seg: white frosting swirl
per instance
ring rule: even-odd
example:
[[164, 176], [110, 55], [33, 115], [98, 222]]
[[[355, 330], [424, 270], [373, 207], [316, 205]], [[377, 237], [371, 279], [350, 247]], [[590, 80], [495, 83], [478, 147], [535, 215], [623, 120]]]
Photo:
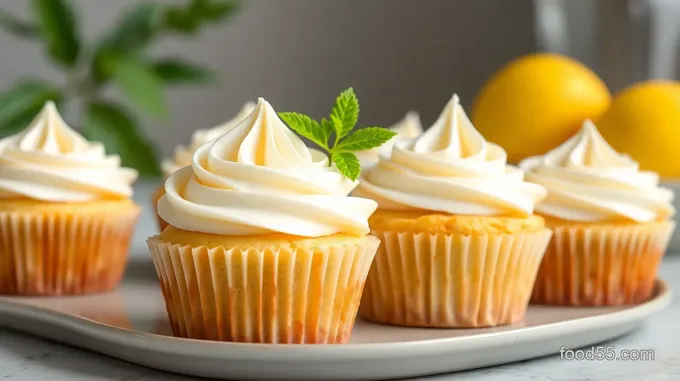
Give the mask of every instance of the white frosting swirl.
[[261, 97], [252, 113], [226, 134], [200, 147], [194, 155], [192, 165], [173, 173], [165, 183], [166, 194], [159, 201], [159, 215], [170, 224], [183, 230], [223, 235], [260, 235], [278, 233], [309, 237], [316, 237], [341, 233], [364, 235], [369, 232], [368, 218], [378, 206], [373, 200], [347, 196], [359, 182], [349, 180], [328, 164], [327, 157], [321, 152], [308, 148], [300, 138], [282, 122], [268, 103]]
[[250, 114], [255, 107], [255, 102], [246, 102], [239, 112], [232, 119], [213, 128], [196, 130], [192, 135], [191, 142], [188, 146], [180, 145], [175, 148], [173, 157], [165, 160], [161, 163], [162, 169], [166, 177], [180, 168], [191, 165], [193, 155], [200, 146], [224, 134], [233, 128]]
[[527, 216], [532, 214], [535, 204], [545, 198], [545, 188], [523, 181], [523, 174], [518, 168], [507, 165], [505, 151], [497, 145], [486, 142], [482, 135], [474, 128], [460, 104], [458, 96], [454, 95], [435, 123], [419, 138], [398, 142], [393, 148], [391, 155], [383, 155], [377, 165], [366, 171], [355, 194], [376, 200], [382, 209], [406, 210], [413, 209], [468, 215], [493, 216]]
[[66, 124], [60, 115], [54, 103], [50, 101], [46, 103], [42, 110], [24, 131], [0, 140], [0, 198], [28, 198], [38, 200], [56, 202], [83, 202], [104, 199], [116, 199], [129, 198], [132, 194], [131, 184], [138, 178], [138, 171], [121, 167], [120, 157], [115, 155], [107, 156], [103, 144], [95, 142], [89, 142]]
[[396, 124], [389, 128], [398, 134], [379, 147], [369, 150], [356, 152], [356, 156], [359, 158], [362, 168], [368, 168], [376, 164], [379, 160], [380, 155], [389, 155], [394, 145], [398, 142], [419, 137], [423, 132], [423, 130], [419, 114], [414, 111], [410, 111], [404, 118]]
[[560, 146], [544, 155], [525, 159], [520, 165], [526, 172], [527, 180], [542, 185], [548, 189], [548, 198], [536, 208], [539, 213], [568, 221], [585, 222], [597, 222], [615, 220], [626, 220], [638, 222], [646, 222], [667, 218], [675, 213], [672, 203], [674, 196], [672, 191], [659, 187], [659, 177], [656, 173], [639, 170], [638, 163], [626, 155], [619, 154], [605, 141], [591, 121], [585, 120], [580, 132]]

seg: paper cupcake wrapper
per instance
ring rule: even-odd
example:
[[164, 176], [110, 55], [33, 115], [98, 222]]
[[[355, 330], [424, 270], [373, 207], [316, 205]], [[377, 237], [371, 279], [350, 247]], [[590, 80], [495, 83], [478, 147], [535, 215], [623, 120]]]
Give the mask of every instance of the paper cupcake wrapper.
[[433, 327], [483, 327], [509, 324], [522, 319], [525, 314], [538, 267], [551, 236], [550, 230], [546, 229], [535, 233], [510, 235], [458, 234], [439, 234], [396, 232], [373, 232], [382, 242], [368, 276], [360, 308], [360, 314], [364, 319], [376, 322], [404, 326]]
[[162, 232], [168, 225], [168, 223], [162, 219], [158, 213], [158, 202], [165, 192], [164, 185], [165, 184], [161, 184], [157, 190], [153, 193], [151, 198], [151, 202], [159, 229]]
[[531, 302], [538, 304], [581, 306], [603, 306], [637, 304], [648, 299], [651, 295], [658, 268], [676, 224], [670, 221], [661, 223], [599, 227], [595, 226], [555, 227], [553, 237], [540, 268]]
[[363, 241], [366, 245], [336, 245], [304, 249], [195, 247], [166, 243], [153, 236], [147, 241], [157, 272], [174, 336], [196, 339], [257, 343], [339, 344], [349, 342], [367, 273], [379, 244], [377, 240]]
[[37, 214], [0, 212], [0, 294], [27, 295], [69, 295], [104, 292], [115, 288], [122, 278], [127, 260], [130, 240], [140, 212], [138, 208], [115, 215], [83, 214]]

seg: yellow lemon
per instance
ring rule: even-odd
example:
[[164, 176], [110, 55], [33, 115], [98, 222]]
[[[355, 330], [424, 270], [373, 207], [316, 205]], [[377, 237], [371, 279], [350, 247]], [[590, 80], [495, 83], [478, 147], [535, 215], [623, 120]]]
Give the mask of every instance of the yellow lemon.
[[577, 132], [584, 119], [592, 119], [597, 117], [607, 109], [611, 101], [611, 95], [605, 84], [596, 74], [579, 62], [564, 56], [553, 54], [534, 54], [521, 57], [509, 63], [490, 78], [478, 94], [472, 108], [472, 121], [480, 132], [490, 141], [500, 145], [507, 151], [509, 161], [514, 164], [529, 156], [543, 154], [556, 147]]
[[675, 81], [649, 81], [633, 85], [616, 94], [610, 108], [595, 122], [603, 137], [617, 150], [623, 153], [627, 153], [639, 162], [641, 169], [653, 171], [666, 178], [680, 178], [680, 83]]

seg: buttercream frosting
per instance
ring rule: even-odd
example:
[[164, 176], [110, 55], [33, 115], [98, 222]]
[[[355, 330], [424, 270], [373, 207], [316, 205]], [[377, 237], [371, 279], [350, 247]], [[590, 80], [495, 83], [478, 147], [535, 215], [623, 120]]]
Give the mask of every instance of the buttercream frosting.
[[215, 127], [208, 129], [202, 129], [196, 130], [192, 135], [190, 145], [180, 145], [175, 148], [173, 157], [166, 159], [161, 163], [162, 169], [166, 177], [175, 171], [183, 167], [191, 165], [193, 155], [200, 146], [224, 134], [234, 127], [251, 113], [255, 106], [255, 102], [246, 102], [236, 115], [231, 119]]
[[356, 156], [359, 158], [362, 168], [367, 168], [376, 164], [379, 160], [380, 155], [389, 155], [391, 152], [393, 147], [397, 142], [418, 137], [423, 133], [423, 130], [419, 114], [414, 111], [409, 111], [403, 119], [389, 128], [397, 134], [388, 141], [379, 147], [369, 150], [356, 152]]
[[369, 232], [368, 219], [378, 206], [373, 200], [347, 196], [359, 183], [348, 179], [333, 167], [329, 167], [327, 156], [320, 151], [308, 148], [300, 138], [281, 121], [268, 102], [260, 98], [251, 114], [222, 136], [201, 146], [193, 156], [191, 166], [180, 169], [171, 175], [165, 183], [166, 194], [158, 201], [158, 214], [171, 225], [183, 230], [222, 235], [261, 235], [279, 233], [308, 237], [316, 237], [341, 233], [364, 235]]
[[132, 169], [121, 167], [120, 157], [116, 155], [106, 155], [104, 145], [98, 142], [89, 142], [65, 123], [53, 102], [49, 101], [26, 129], [19, 133], [0, 140], [0, 199], [15, 198], [26, 198], [54, 202], [83, 202], [104, 199], [116, 199], [129, 198], [132, 194], [132, 183], [138, 178], [138, 172]]
[[390, 156], [382, 155], [377, 165], [365, 171], [355, 195], [375, 199], [381, 209], [404, 210], [417, 210], [464, 215], [495, 216], [528, 216], [532, 214], [535, 204], [545, 198], [545, 188], [523, 181], [523, 173], [519, 168], [508, 165], [506, 153], [500, 146], [488, 142], [473, 126], [459, 102], [459, 98], [455, 93], [434, 124], [420, 137], [396, 143]]
[[675, 213], [672, 203], [674, 195], [671, 190], [659, 187], [659, 175], [649, 171], [641, 171], [637, 162], [627, 155], [618, 153], [604, 139], [590, 120], [586, 120], [579, 132], [560, 146], [542, 156], [537, 156], [526, 159], [520, 163], [520, 167], [526, 171], [527, 180], [548, 188], [548, 198], [537, 206], [537, 212], [563, 220], [579, 222], [597, 222], [613, 220], [626, 220], [638, 222], [648, 222], [669, 217]]

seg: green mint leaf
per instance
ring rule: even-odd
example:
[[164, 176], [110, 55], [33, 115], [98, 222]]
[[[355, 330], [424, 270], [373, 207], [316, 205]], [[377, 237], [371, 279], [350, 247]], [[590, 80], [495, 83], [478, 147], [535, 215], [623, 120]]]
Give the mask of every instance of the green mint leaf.
[[33, 10], [39, 25], [40, 35], [46, 44], [48, 52], [53, 59], [65, 67], [71, 68], [75, 66], [79, 57], [80, 49], [80, 43], [76, 27], [76, 18], [74, 12], [65, 0], [32, 0]]
[[303, 137], [308, 139], [314, 143], [327, 150], [328, 150], [327, 144], [329, 137], [324, 129], [317, 122], [306, 115], [293, 112], [281, 112], [277, 114], [291, 129]]
[[388, 129], [380, 127], [365, 127], [354, 132], [341, 141], [334, 149], [340, 151], [359, 151], [368, 150], [379, 147], [397, 135], [397, 133]]
[[321, 118], [320, 126], [323, 130], [326, 137], [327, 146], [330, 147], [330, 138], [334, 131], [333, 122], [325, 118]]
[[359, 114], [359, 103], [352, 87], [350, 87], [341, 93], [337, 98], [335, 104], [332, 109], [330, 117], [336, 134], [336, 146], [340, 141], [340, 140], [350, 133], [357, 123]]
[[340, 173], [354, 182], [358, 178], [360, 173], [361, 167], [359, 159], [353, 153], [347, 152], [335, 152], [331, 154], [331, 160], [336, 166]]

